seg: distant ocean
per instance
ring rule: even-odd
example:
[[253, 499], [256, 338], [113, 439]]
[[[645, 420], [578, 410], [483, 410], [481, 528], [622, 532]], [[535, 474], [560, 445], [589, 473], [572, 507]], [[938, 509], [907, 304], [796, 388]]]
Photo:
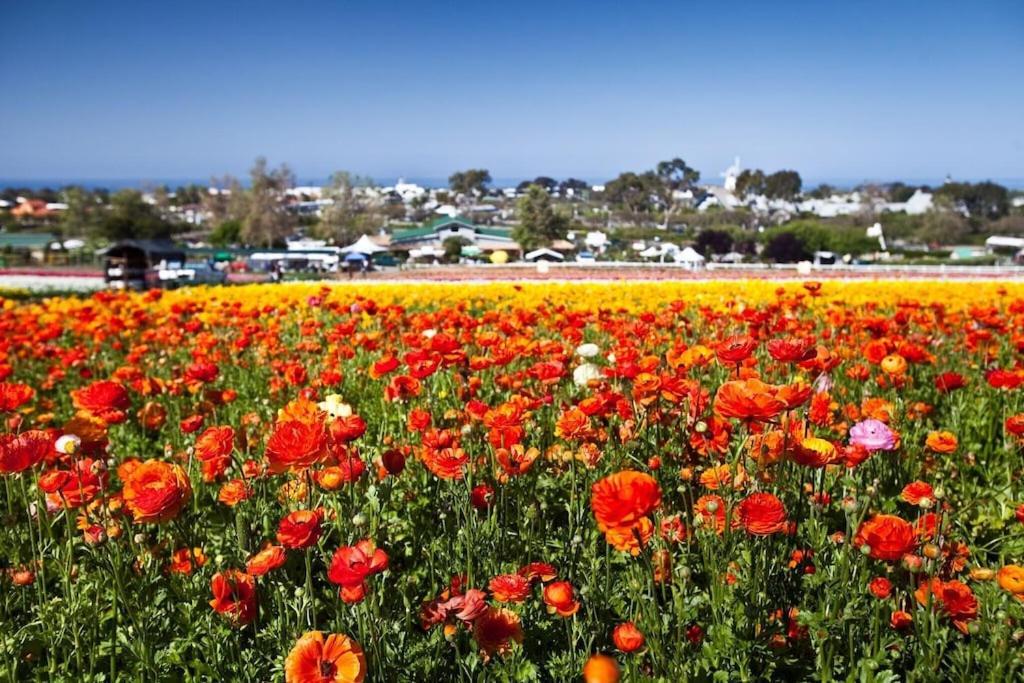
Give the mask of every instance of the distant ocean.
[[[57, 189], [71, 185], [78, 185], [90, 189], [150, 189], [165, 185], [172, 189], [194, 183], [205, 186], [210, 183], [211, 177], [193, 178], [123, 178], [103, 179], [63, 178], [30, 179], [0, 178], [0, 188]], [[826, 184], [842, 189], [849, 189], [864, 183], [881, 183], [899, 181], [912, 186], [926, 185], [936, 187], [943, 183], [944, 177], [932, 178], [892, 179], [887, 180], [839, 178], [803, 178], [804, 189], [812, 189], [822, 184]], [[377, 186], [392, 186], [401, 180], [429, 188], [442, 188], [448, 185], [447, 177], [421, 177], [417, 176], [395, 177], [370, 177]], [[1024, 190], [1024, 178], [954, 178], [959, 181], [977, 182], [990, 180], [1013, 190]], [[514, 187], [524, 180], [532, 180], [534, 177], [495, 177], [491, 187]], [[327, 184], [327, 178], [299, 177], [296, 184], [300, 186], [321, 186]], [[611, 179], [582, 175], [577, 177], [592, 185], [607, 183]], [[704, 184], [720, 185], [722, 180], [718, 175], [701, 178]], [[555, 180], [564, 180], [560, 177]]]

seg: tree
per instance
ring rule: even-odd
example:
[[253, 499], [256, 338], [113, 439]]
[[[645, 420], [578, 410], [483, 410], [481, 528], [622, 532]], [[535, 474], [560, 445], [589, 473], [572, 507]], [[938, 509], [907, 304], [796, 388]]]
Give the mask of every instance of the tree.
[[457, 194], [480, 196], [484, 194], [486, 190], [486, 186], [493, 181], [488, 170], [484, 169], [470, 169], [466, 171], [455, 172], [449, 178], [449, 186], [452, 191]]
[[463, 237], [454, 236], [445, 239], [442, 244], [444, 251], [444, 258], [447, 263], [458, 263], [463, 247], [472, 243]]
[[242, 236], [246, 243], [264, 245], [269, 247], [281, 242], [291, 229], [291, 218], [281, 207], [281, 197], [285, 189], [294, 185], [294, 176], [285, 163], [273, 170], [269, 170], [265, 157], [258, 157], [250, 172], [250, 186], [244, 194], [245, 200], [244, 217], [242, 223]]
[[168, 238], [172, 232], [173, 225], [162, 217], [154, 206], [144, 201], [141, 193], [137, 190], [125, 189], [117, 192], [112, 196], [110, 208], [99, 224], [98, 229], [100, 234], [110, 240]]
[[702, 231], [697, 235], [695, 249], [704, 256], [708, 257], [714, 254], [725, 254], [732, 250], [733, 242], [732, 234], [724, 230], [707, 229]]
[[518, 200], [517, 209], [519, 224], [514, 228], [512, 236], [520, 245], [525, 252], [544, 246], [550, 245], [554, 240], [563, 238], [568, 228], [569, 219], [554, 209], [549, 195], [541, 186], [531, 185], [524, 196]]
[[609, 202], [625, 207], [628, 212], [636, 216], [650, 212], [654, 207], [661, 184], [660, 179], [651, 171], [643, 174], [639, 174], [632, 172], [624, 172], [615, 179], [606, 184], [604, 195]]
[[979, 183], [960, 183], [950, 182], [943, 185], [936, 193], [938, 197], [948, 199], [962, 213], [973, 219], [981, 219], [994, 220], [1006, 215], [1009, 209], [1009, 194], [1006, 188], [990, 181]]
[[658, 162], [655, 173], [660, 182], [658, 195], [664, 208], [663, 227], [667, 229], [671, 218], [684, 204], [681, 194], [692, 189], [699, 180], [701, 174], [696, 169], [689, 167], [683, 159], [677, 157], [670, 160]]
[[574, 178], [569, 178], [559, 183], [559, 188], [560, 194], [564, 197], [568, 197], [571, 190], [573, 198], [589, 190], [589, 186], [585, 181]]
[[242, 225], [241, 221], [235, 219], [224, 221], [214, 229], [210, 236], [210, 242], [213, 246], [222, 247], [238, 244], [240, 240]]
[[810, 259], [811, 254], [803, 242], [794, 233], [787, 231], [782, 231], [777, 233], [769, 239], [762, 254], [764, 258], [783, 263], [792, 263]]
[[825, 183], [821, 183], [813, 190], [809, 194], [812, 198], [821, 199], [826, 199], [836, 193], [836, 188], [829, 184]]
[[768, 198], [791, 200], [795, 198], [799, 195], [801, 189], [802, 183], [800, 176], [796, 171], [788, 170], [784, 170], [775, 172], [765, 178], [765, 194]]
[[60, 225], [61, 236], [80, 236], [91, 232], [95, 225], [95, 219], [93, 212], [95, 203], [88, 192], [79, 186], [69, 186], [62, 191], [62, 201], [67, 205], [67, 209], [61, 213]]
[[354, 177], [346, 171], [338, 171], [330, 176], [328, 186], [324, 191], [322, 198], [333, 201], [321, 211], [319, 231], [322, 237], [334, 239], [338, 244], [347, 244], [355, 241], [363, 233], [359, 228], [357, 218], [364, 209], [355, 192], [355, 186], [363, 182], [358, 176]]
[[735, 189], [736, 193], [739, 197], [745, 197], [749, 195], [763, 195], [765, 192], [765, 173], [759, 169], [745, 169], [737, 176]]

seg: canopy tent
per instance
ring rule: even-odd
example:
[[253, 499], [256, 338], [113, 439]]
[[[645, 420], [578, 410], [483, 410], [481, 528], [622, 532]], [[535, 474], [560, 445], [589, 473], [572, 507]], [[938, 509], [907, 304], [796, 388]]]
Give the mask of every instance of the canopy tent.
[[688, 263], [692, 264], [703, 263], [705, 260], [703, 256], [691, 247], [686, 247], [674, 255], [674, 260], [679, 263]]
[[524, 259], [528, 261], [546, 260], [551, 261], [563, 261], [565, 257], [560, 253], [551, 249], [545, 248], [540, 248], [525, 254]]
[[351, 252], [347, 253], [344, 259], [347, 262], [360, 262], [365, 261], [369, 258], [365, 253], [359, 252]]
[[351, 253], [370, 255], [387, 251], [387, 249], [378, 245], [367, 235], [363, 235], [354, 243], [341, 249], [340, 251], [347, 254], [353, 254]]

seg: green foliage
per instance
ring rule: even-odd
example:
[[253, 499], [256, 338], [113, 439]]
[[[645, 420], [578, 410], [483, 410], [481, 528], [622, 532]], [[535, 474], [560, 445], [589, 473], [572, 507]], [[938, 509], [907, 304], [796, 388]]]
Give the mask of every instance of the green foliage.
[[465, 171], [456, 172], [449, 176], [449, 186], [452, 191], [457, 194], [470, 195], [482, 195], [486, 190], [486, 186], [493, 181], [488, 170], [484, 169], [470, 169]]
[[175, 226], [162, 217], [154, 206], [144, 201], [141, 193], [136, 190], [125, 189], [117, 192], [112, 196], [110, 208], [99, 222], [97, 228], [99, 235], [109, 240], [169, 238]]
[[935, 196], [949, 200], [957, 209], [966, 213], [969, 218], [980, 219], [994, 220], [1006, 215], [1009, 209], [1009, 195], [1006, 188], [990, 181], [975, 184], [950, 182], [945, 184], [936, 191]]
[[239, 244], [242, 228], [242, 222], [236, 219], [224, 221], [217, 226], [210, 235], [209, 241], [214, 246], [221, 247]]
[[517, 217], [519, 222], [513, 230], [512, 236], [521, 246], [526, 253], [539, 247], [548, 246], [555, 240], [564, 238], [569, 226], [569, 218], [554, 208], [550, 195], [539, 185], [531, 185], [524, 196], [517, 201]]

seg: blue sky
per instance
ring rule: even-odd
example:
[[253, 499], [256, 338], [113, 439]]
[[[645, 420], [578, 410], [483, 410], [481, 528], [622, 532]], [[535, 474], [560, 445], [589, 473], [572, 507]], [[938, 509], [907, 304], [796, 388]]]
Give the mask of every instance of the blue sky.
[[1024, 2], [601, 2], [433, 3], [421, 2], [111, 2], [6, 3], [0, 21], [0, 178], [203, 178], [227, 172], [243, 174], [257, 154], [288, 163], [304, 179], [343, 169], [376, 177], [443, 177], [462, 167], [484, 167], [501, 178], [546, 175], [602, 179], [679, 155], [713, 179], [739, 154], [745, 166], [797, 169], [807, 179], [860, 179], [1023, 178], [1024, 167]]

